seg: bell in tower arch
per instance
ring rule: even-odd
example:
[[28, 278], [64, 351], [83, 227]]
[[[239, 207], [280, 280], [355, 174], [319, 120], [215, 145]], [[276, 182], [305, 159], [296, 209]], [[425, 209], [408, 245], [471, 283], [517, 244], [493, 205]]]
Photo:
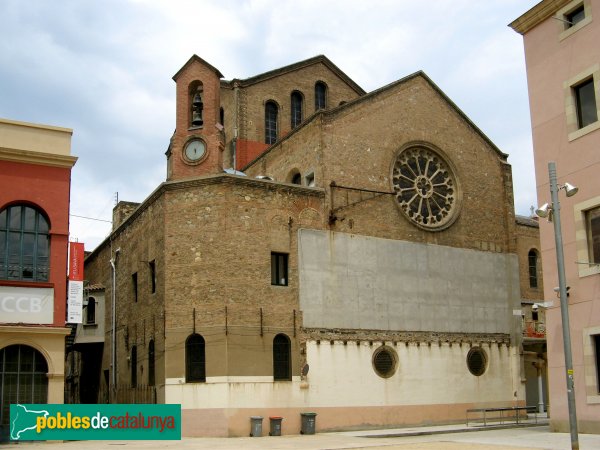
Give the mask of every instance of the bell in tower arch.
[[201, 93], [198, 89], [194, 95], [192, 102], [192, 123], [191, 121], [192, 126], [198, 127], [203, 125], [202, 110], [203, 112], [203, 105]]

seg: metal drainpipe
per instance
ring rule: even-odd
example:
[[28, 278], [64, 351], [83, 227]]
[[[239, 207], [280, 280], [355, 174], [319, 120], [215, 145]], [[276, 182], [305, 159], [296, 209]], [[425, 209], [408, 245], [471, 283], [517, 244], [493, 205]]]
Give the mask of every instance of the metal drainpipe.
[[111, 387], [110, 392], [112, 403], [116, 401], [116, 335], [116, 264], [116, 259], [121, 249], [117, 247], [114, 257], [110, 259], [110, 263], [112, 271], [112, 285], [111, 294], [112, 311], [111, 324], [112, 328], [111, 337]]
[[237, 142], [238, 138], [239, 116], [239, 85], [236, 80], [234, 83], [234, 127], [233, 138], [232, 163], [234, 171], [237, 171]]
[[538, 396], [538, 412], [540, 413], [544, 413], [545, 411], [544, 399], [543, 382], [543, 368], [540, 364], [537, 367]]

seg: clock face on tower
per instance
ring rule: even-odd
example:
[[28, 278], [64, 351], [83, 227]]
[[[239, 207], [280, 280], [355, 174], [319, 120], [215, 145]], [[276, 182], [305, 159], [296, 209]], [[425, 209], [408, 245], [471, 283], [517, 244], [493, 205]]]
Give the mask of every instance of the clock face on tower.
[[200, 161], [205, 156], [206, 152], [206, 145], [203, 140], [199, 139], [193, 139], [188, 141], [184, 147], [183, 155], [185, 161], [192, 163], [196, 163]]

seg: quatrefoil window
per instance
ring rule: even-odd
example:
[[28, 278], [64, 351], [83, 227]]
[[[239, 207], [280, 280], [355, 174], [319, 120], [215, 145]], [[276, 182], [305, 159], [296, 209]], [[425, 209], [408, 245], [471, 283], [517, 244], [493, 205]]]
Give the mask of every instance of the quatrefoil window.
[[451, 167], [439, 154], [424, 146], [416, 146], [405, 149], [398, 154], [392, 172], [392, 183], [396, 200], [400, 209], [409, 220], [419, 227], [430, 230], [439, 230], [450, 226], [455, 219], [458, 210], [459, 192], [456, 178]]

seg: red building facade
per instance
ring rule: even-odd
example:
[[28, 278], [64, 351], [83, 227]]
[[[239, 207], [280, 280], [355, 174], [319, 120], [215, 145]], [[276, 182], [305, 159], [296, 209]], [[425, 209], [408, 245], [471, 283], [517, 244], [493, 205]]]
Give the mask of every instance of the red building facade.
[[63, 403], [64, 394], [64, 338], [70, 331], [65, 325], [65, 313], [67, 293], [67, 267], [71, 170], [76, 160], [70, 153], [72, 130], [63, 128], [0, 119], [0, 362], [0, 421], [3, 436], [8, 430], [10, 403]]

